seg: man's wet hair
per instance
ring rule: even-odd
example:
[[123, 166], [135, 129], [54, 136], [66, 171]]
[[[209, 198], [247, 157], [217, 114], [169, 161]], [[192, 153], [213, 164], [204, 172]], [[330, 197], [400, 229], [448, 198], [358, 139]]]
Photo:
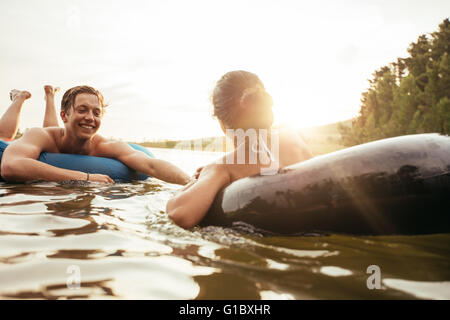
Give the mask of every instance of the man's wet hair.
[[78, 86], [68, 89], [64, 94], [61, 103], [61, 111], [68, 112], [69, 109], [74, 106], [74, 103], [77, 95], [83, 93], [92, 94], [96, 96], [97, 96], [103, 110], [107, 105], [108, 104], [105, 104], [103, 95], [99, 91], [92, 87], [85, 85], [81, 85], [83, 86]]

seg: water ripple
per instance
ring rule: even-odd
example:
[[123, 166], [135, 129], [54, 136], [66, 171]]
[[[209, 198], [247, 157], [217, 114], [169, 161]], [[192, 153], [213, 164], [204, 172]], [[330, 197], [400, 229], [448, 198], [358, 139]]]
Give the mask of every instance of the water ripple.
[[[282, 236], [267, 233], [240, 222], [229, 228], [211, 226], [186, 230], [175, 225], [165, 214], [165, 204], [179, 187], [152, 179], [145, 181], [107, 185], [68, 182], [62, 183], [37, 182], [17, 185], [0, 183], [0, 298], [29, 299], [274, 299], [446, 299], [450, 277], [450, 235], [359, 237], [342, 235]], [[154, 154], [159, 157], [176, 161], [190, 170], [205, 163], [184, 161], [175, 150], [155, 150]], [[366, 284], [368, 277], [367, 266], [376, 265], [381, 269], [382, 290], [369, 290]], [[79, 286], [72, 287], [73, 270], [79, 270]], [[216, 155], [211, 153], [210, 160], [216, 159]]]

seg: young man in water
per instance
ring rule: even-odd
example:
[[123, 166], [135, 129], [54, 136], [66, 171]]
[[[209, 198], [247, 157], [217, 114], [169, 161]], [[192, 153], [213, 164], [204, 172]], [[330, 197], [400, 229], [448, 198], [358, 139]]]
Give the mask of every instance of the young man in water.
[[[167, 182], [185, 185], [189, 180], [189, 176], [179, 168], [163, 160], [150, 158], [142, 152], [134, 149], [124, 142], [106, 139], [97, 134], [106, 107], [102, 94], [94, 88], [87, 86], [77, 86], [66, 91], [62, 99], [60, 116], [64, 123], [64, 128], [57, 127], [33, 128], [29, 130], [19, 139], [12, 143], [5, 149], [1, 162], [1, 175], [5, 181], [20, 182], [34, 180], [59, 181], [70, 180], [80, 180], [105, 183], [111, 183], [115, 182], [108, 176], [100, 174], [88, 174], [84, 172], [58, 168], [44, 163], [37, 160], [41, 152], [80, 154], [94, 156], [114, 158], [120, 161], [132, 169]], [[17, 94], [24, 99], [18, 99], [17, 103], [21, 105], [30, 96], [24, 91]], [[47, 96], [54, 90], [46, 90], [47, 104], [52, 97]]]

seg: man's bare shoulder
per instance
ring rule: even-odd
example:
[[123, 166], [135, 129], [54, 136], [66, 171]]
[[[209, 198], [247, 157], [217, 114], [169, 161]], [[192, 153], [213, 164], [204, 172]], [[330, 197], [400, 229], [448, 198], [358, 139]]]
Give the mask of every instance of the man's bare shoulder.
[[9, 149], [14, 150], [25, 150], [34, 156], [39, 155], [39, 153], [44, 151], [51, 152], [59, 152], [54, 138], [54, 134], [52, 130], [48, 130], [48, 128], [39, 128], [37, 127], [29, 129], [24, 133], [22, 137], [12, 143]]
[[113, 146], [117, 146], [128, 145], [127, 143], [122, 141], [111, 139], [109, 139], [99, 135], [96, 135], [93, 141], [94, 145], [102, 147], [108, 146], [107, 147]]
[[128, 149], [129, 145], [122, 141], [110, 139], [105, 138], [99, 135], [96, 135], [93, 141], [92, 147], [92, 151], [93, 155], [107, 157], [116, 157], [123, 153], [124, 148]]
[[107, 143], [115, 141], [116, 140], [110, 139], [108, 139], [98, 134], [96, 134], [93, 138], [93, 142], [96, 144], [103, 143]]
[[19, 142], [29, 142], [38, 140], [39, 141], [43, 140], [47, 142], [54, 141], [57, 134], [57, 130], [54, 130], [57, 128], [44, 128], [34, 127], [36, 128], [31, 128], [27, 130], [21, 138], [16, 141]]

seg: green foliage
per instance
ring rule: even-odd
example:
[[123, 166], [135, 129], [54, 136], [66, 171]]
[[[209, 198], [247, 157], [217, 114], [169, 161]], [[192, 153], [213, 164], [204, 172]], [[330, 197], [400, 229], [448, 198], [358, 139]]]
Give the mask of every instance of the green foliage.
[[445, 19], [439, 26], [439, 30], [429, 35], [421, 35], [415, 43], [411, 43], [408, 49], [409, 57], [405, 58], [399, 58], [394, 62], [375, 71], [371, 80], [369, 88], [362, 94], [360, 114], [352, 123], [350, 127], [341, 125], [338, 129], [341, 134], [341, 143], [346, 146], [350, 146], [380, 139], [401, 135], [430, 132], [436, 132], [444, 134], [450, 134], [450, 59], [449, 55], [450, 37], [450, 19]]

